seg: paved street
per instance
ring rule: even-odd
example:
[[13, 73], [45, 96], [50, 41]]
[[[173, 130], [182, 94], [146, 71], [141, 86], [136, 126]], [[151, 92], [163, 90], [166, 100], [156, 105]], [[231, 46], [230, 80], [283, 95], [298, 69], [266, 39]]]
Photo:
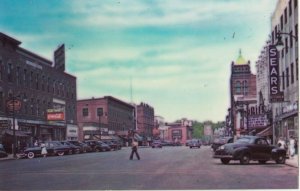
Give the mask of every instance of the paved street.
[[137, 190], [144, 189], [289, 189], [294, 189], [298, 188], [298, 168], [294, 168], [286, 165], [278, 165], [273, 162], [269, 162], [263, 165], [253, 162], [249, 165], [241, 165], [237, 162], [232, 162], [228, 165], [222, 165], [219, 160], [211, 158], [212, 153], [209, 146], [204, 146], [199, 149], [190, 149], [187, 147], [184, 146], [180, 147], [165, 147], [161, 149], [143, 148], [138, 149], [142, 160], [129, 160], [130, 148], [124, 148], [119, 151], [92, 153], [55, 157], [15, 160], [0, 161], [0, 186], [1, 190], [28, 190], [35, 189], [62, 190], [66, 189], [70, 190], [129, 189], [133, 189]]

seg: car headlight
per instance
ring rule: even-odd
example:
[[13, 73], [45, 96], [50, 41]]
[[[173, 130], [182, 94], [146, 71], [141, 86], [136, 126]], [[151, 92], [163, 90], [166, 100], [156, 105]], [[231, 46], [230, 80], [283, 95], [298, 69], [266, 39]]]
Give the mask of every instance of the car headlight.
[[217, 149], [224, 150], [225, 148], [225, 146], [223, 145], [221, 146]]

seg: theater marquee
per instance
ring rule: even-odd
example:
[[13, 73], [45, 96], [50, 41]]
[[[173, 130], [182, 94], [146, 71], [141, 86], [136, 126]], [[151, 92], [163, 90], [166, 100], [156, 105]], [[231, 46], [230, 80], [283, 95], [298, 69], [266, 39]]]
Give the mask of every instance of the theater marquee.
[[279, 58], [277, 49], [275, 45], [270, 45], [269, 48], [269, 75], [270, 93], [270, 102], [280, 102], [284, 101], [283, 91], [282, 93], [280, 90], [280, 85], [279, 66]]

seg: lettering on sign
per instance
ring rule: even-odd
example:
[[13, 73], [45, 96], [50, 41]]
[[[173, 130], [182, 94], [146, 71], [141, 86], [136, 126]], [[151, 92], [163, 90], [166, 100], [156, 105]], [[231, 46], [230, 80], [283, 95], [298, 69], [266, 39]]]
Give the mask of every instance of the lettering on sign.
[[266, 127], [268, 124], [268, 119], [266, 114], [262, 115], [252, 115], [248, 117], [248, 128], [250, 129], [255, 128], [259, 128]]
[[47, 113], [47, 120], [50, 121], [63, 121], [64, 119], [64, 113], [62, 112], [59, 112], [55, 113]]
[[6, 106], [7, 104], [7, 109], [11, 112], [15, 111], [19, 111], [21, 108], [21, 101], [16, 99], [12, 100], [7, 101], [7, 102]]
[[281, 102], [284, 100], [283, 93], [284, 92], [280, 92], [279, 68], [279, 64], [278, 53], [277, 49], [275, 45], [269, 45], [269, 75], [270, 93], [270, 102]]

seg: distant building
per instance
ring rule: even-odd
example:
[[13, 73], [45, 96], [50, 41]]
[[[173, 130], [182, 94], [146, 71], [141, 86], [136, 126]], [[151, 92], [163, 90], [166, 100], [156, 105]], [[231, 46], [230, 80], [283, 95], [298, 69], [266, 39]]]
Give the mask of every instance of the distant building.
[[241, 51], [240, 49], [239, 55], [236, 62], [232, 62], [231, 66], [230, 87], [230, 96], [231, 106], [230, 110], [231, 114], [231, 127], [234, 134], [239, 136], [241, 134], [248, 134], [253, 129], [250, 129], [248, 124], [249, 118], [250, 109], [252, 106], [256, 106], [256, 76], [251, 73], [250, 62], [245, 60], [242, 55]]
[[178, 142], [182, 143], [180, 144], [185, 144], [187, 140], [192, 139], [192, 122], [191, 120], [183, 119], [181, 121], [172, 123], [167, 123], [166, 126], [168, 126], [168, 137], [169, 141]]
[[169, 139], [168, 134], [168, 126], [166, 126], [165, 121], [165, 119], [163, 117], [159, 116], [155, 116], [155, 128], [159, 130], [159, 135], [158, 135], [161, 140], [167, 140]]
[[136, 106], [137, 113], [136, 111], [137, 119], [137, 130], [138, 134], [144, 138], [145, 140], [149, 140], [150, 141], [152, 139], [154, 126], [154, 108], [147, 104], [143, 102]]
[[77, 114], [78, 124], [80, 131], [80, 140], [89, 139], [100, 139], [104, 136], [114, 135], [118, 135], [124, 138], [124, 142], [128, 138], [128, 134], [129, 130], [135, 130], [135, 123], [134, 118], [135, 107], [130, 104], [120, 100], [111, 96], [104, 96], [106, 97], [78, 100], [77, 103]]
[[20, 108], [15, 108], [15, 126], [17, 139], [17, 143], [28, 146], [32, 144], [34, 140], [46, 141], [53, 140], [78, 139], [78, 133], [76, 111], [76, 77], [65, 72], [65, 52], [64, 45], [59, 46], [55, 51], [54, 62], [42, 57], [35, 53], [20, 47], [21, 42], [3, 33], [0, 33], [0, 142], [5, 143], [6, 150], [10, 152], [12, 146], [13, 140], [11, 136], [13, 127], [13, 112], [9, 111], [8, 104], [14, 97], [20, 101]]

